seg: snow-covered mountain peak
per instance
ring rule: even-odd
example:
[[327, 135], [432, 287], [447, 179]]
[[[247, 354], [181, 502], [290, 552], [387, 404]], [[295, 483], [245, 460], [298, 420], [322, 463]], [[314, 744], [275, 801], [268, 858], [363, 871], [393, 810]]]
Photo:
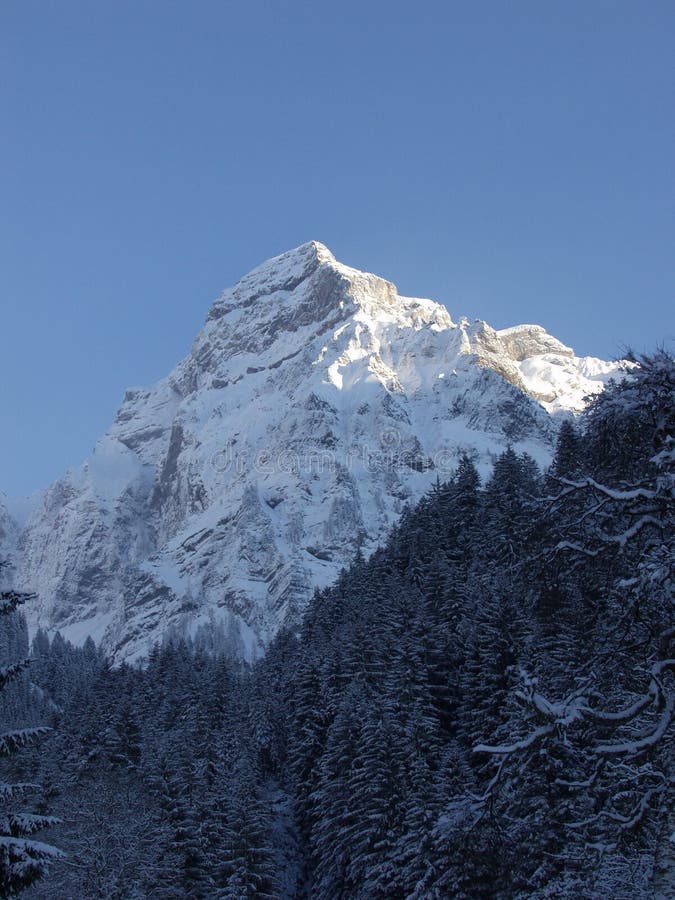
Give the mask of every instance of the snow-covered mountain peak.
[[189, 353], [168, 376], [150, 388], [128, 390], [112, 425], [82, 468], [67, 473], [45, 493], [21, 528], [0, 512], [0, 530], [18, 563], [17, 582], [39, 595], [29, 612], [32, 621], [83, 639], [90, 633], [119, 659], [136, 658], [170, 629], [191, 630], [220, 623], [229, 635], [229, 648], [254, 656], [284, 622], [297, 620], [314, 587], [330, 583], [357, 551], [374, 549], [408, 502], [417, 499], [436, 479], [449, 477], [462, 451], [471, 451], [483, 473], [508, 442], [547, 462], [557, 427], [550, 413], [582, 409], [585, 395], [600, 389], [617, 365], [589, 358], [580, 359], [538, 325], [524, 325], [498, 331], [483, 321], [453, 320], [444, 306], [431, 300], [400, 296], [392, 281], [339, 263], [325, 245], [312, 241], [259, 265], [216, 299]]
[[310, 314], [316, 322], [327, 317], [347, 317], [358, 312], [362, 321], [368, 318], [405, 323], [435, 323], [445, 328], [452, 324], [449, 315], [443, 306], [432, 301], [401, 297], [393, 283], [380, 276], [358, 270], [339, 262], [326, 246], [317, 241], [312, 241], [268, 260], [254, 269], [221, 295], [211, 308], [207, 321], [218, 321], [229, 316], [228, 324], [236, 322], [240, 327], [255, 322], [271, 320], [276, 324], [294, 326], [299, 318], [307, 319]]
[[240, 305], [250, 305], [262, 298], [271, 297], [278, 301], [283, 299], [289, 295], [323, 264], [330, 264], [335, 262], [333, 255], [324, 245], [316, 241], [311, 241], [298, 247], [283, 253], [266, 261], [252, 270], [229, 289], [215, 302], [208, 317], [218, 319], [229, 310], [234, 302]]

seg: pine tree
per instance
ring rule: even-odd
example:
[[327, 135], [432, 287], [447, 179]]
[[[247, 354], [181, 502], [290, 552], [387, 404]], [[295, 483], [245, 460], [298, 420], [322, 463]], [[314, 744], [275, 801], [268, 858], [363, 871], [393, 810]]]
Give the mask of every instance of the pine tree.
[[[0, 895], [7, 897], [13, 896], [46, 874], [51, 863], [62, 857], [61, 851], [32, 837], [58, 821], [52, 817], [20, 811], [16, 809], [17, 800], [35, 786], [30, 784], [0, 782], [0, 800], [2, 807], [0, 814]], [[34, 727], [0, 732], [0, 757], [7, 757], [46, 733], [49, 729], [42, 727]], [[10, 590], [0, 592], [0, 616], [9, 616], [27, 599], [27, 595]], [[0, 667], [0, 690], [19, 676], [28, 664], [28, 659]]]
[[555, 452], [550, 471], [552, 475], [558, 478], [572, 478], [582, 469], [584, 461], [582, 440], [575, 423], [569, 419], [565, 419], [559, 429]]
[[[647, 896], [640, 861], [654, 859], [657, 846], [668, 846], [667, 836], [672, 832], [673, 726], [675, 711], [673, 603], [675, 511], [675, 414], [672, 401], [675, 391], [675, 365], [664, 353], [642, 360], [622, 383], [611, 386], [593, 402], [586, 418], [585, 441], [590, 451], [574, 478], [561, 478], [562, 490], [546, 511], [557, 520], [543, 547], [543, 559], [560, 566], [564, 592], [576, 598], [577, 623], [556, 613], [558, 659], [549, 644], [536, 643], [538, 677], [521, 670], [521, 684], [513, 694], [521, 709], [491, 741], [474, 747], [479, 757], [491, 756], [497, 770], [484, 799], [510, 822], [510, 832], [528, 852], [521, 852], [516, 870], [525, 885], [572, 884], [564, 862], [574, 857], [580, 870], [573, 889], [578, 895], [613, 896], [619, 887], [634, 896]], [[587, 631], [586, 652], [575, 652], [575, 639]]]
[[226, 791], [222, 805], [223, 812], [216, 870], [217, 891], [211, 895], [228, 900], [272, 900], [277, 896], [276, 887], [274, 855], [271, 844], [271, 822], [269, 805], [261, 795], [261, 786], [251, 757], [252, 749], [247, 739], [242, 734], [239, 741], [240, 754], [225, 783]]

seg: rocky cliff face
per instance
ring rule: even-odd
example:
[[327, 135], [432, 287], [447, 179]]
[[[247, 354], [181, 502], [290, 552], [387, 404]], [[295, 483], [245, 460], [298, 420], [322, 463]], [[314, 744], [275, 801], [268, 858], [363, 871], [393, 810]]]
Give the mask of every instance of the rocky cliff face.
[[[169, 376], [150, 388], [127, 391], [114, 423], [81, 469], [70, 471], [46, 491], [22, 528], [15, 556], [16, 582], [38, 593], [29, 619], [81, 641], [90, 633], [120, 660], [136, 658], [171, 629], [214, 635], [232, 651], [255, 656], [284, 621], [298, 619], [313, 588], [331, 582], [360, 546], [365, 553], [374, 548], [408, 502], [417, 499], [436, 478], [449, 476], [461, 451], [470, 450], [484, 470], [509, 441], [546, 462], [554, 439], [556, 413], [581, 410], [585, 394], [599, 390], [616, 366], [592, 358], [581, 359], [538, 326], [526, 325], [497, 332], [483, 322], [453, 321], [444, 307], [429, 300], [401, 298], [390, 281], [340, 265], [323, 245], [312, 242], [262, 264], [214, 302], [190, 352]], [[5, 514], [0, 529], [17, 531]]]

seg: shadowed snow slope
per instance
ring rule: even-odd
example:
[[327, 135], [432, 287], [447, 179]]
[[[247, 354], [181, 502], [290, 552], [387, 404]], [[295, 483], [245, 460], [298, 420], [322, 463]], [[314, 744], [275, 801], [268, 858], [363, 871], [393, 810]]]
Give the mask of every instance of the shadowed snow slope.
[[128, 389], [113, 425], [81, 468], [70, 471], [43, 493], [20, 528], [0, 513], [0, 533], [12, 534], [16, 583], [37, 593], [28, 613], [33, 627], [39, 624], [79, 641], [91, 633], [119, 660], [137, 658], [170, 631], [200, 633], [233, 652], [255, 657], [284, 622], [297, 620], [314, 587], [330, 583], [359, 547], [372, 551], [409, 501], [417, 500], [436, 478], [447, 478], [462, 450], [470, 450], [484, 473], [508, 442], [547, 462], [556, 428], [555, 414], [581, 410], [585, 394], [599, 390], [617, 365], [579, 357], [536, 324], [496, 331], [483, 322], [453, 321], [444, 307], [429, 300], [399, 297], [393, 283], [339, 264], [325, 246], [313, 241], [263, 264], [224, 293], [214, 304], [190, 352], [170, 375], [149, 389]]

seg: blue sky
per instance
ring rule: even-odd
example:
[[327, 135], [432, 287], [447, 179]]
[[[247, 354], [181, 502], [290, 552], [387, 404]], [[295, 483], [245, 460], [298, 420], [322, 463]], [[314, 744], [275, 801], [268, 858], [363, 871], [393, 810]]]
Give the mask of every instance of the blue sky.
[[41, 487], [84, 458], [110, 422], [126, 386], [150, 383], [167, 373], [188, 348], [216, 295], [261, 260], [312, 238], [325, 242], [340, 260], [391, 278], [402, 292], [441, 300], [454, 316], [482, 317], [496, 327], [536, 321], [584, 355], [616, 356], [626, 344], [645, 350], [673, 334], [675, 4], [653, 0], [539, 0], [440, 2], [201, 0], [5, 0], [0, 6], [0, 199], [1, 397], [0, 488], [13, 495]]

